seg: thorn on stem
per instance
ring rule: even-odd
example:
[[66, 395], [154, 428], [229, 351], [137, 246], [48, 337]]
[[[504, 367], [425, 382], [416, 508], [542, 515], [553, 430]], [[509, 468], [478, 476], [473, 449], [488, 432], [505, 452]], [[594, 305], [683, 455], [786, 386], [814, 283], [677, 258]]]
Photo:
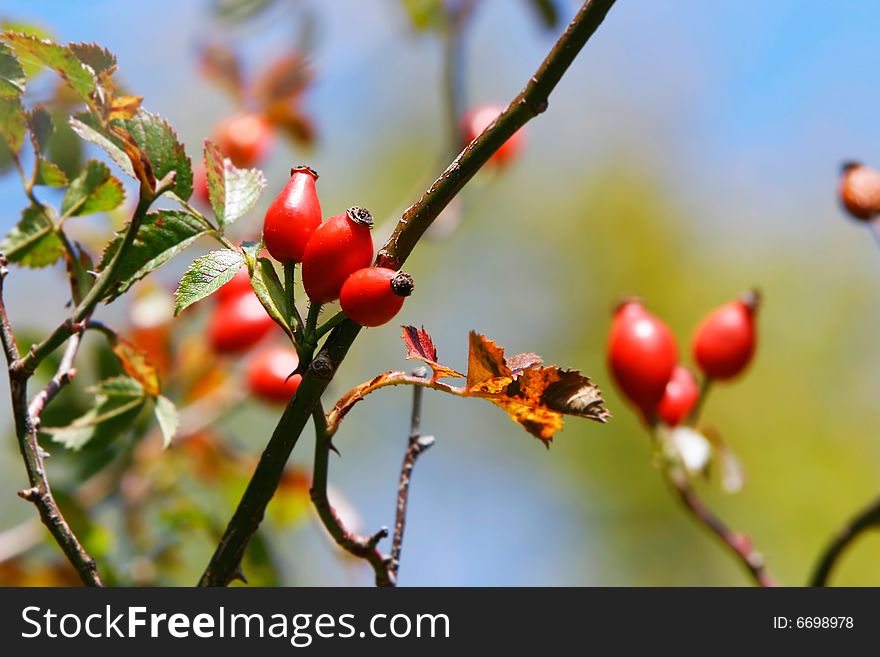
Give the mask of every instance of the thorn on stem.
[[24, 489], [18, 491], [18, 496], [25, 500], [30, 502], [34, 502], [39, 499], [40, 495], [40, 490], [36, 487], [32, 487], [34, 488]]

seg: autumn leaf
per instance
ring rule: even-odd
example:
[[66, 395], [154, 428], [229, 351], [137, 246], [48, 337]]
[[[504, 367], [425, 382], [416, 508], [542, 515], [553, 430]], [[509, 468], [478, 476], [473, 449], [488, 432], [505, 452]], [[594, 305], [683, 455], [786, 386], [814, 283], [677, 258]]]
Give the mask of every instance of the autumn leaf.
[[108, 119], [129, 119], [133, 118], [140, 108], [143, 99], [140, 96], [126, 95], [113, 98], [110, 108]]
[[505, 358], [505, 362], [512, 372], [514, 377], [518, 376], [522, 371], [539, 365], [543, 362], [541, 357], [536, 354], [528, 352], [519, 354]]
[[578, 416], [604, 423], [609, 417], [599, 390], [588, 378], [576, 371], [564, 370], [554, 367], [534, 367], [523, 371], [521, 375], [500, 393], [486, 398], [506, 411], [511, 418], [548, 446], [555, 432], [562, 428], [564, 415]]
[[432, 383], [440, 378], [465, 378], [463, 375], [452, 369], [440, 364], [437, 359], [437, 350], [430, 335], [423, 328], [419, 329], [413, 326], [402, 326], [402, 338], [407, 350], [406, 358], [412, 360], [420, 360], [429, 366], [433, 371]]
[[475, 393], [484, 392], [492, 393], [501, 391], [513, 381], [513, 372], [504, 359], [504, 350], [493, 341], [471, 330], [469, 337], [469, 348], [467, 382], [468, 389]]
[[244, 78], [238, 57], [231, 49], [220, 43], [206, 45], [199, 53], [199, 67], [202, 74], [209, 80], [216, 84], [231, 95], [238, 103], [244, 98]]
[[553, 435], [562, 428], [565, 414], [605, 423], [610, 416], [604, 405], [600, 389], [579, 371], [541, 366], [542, 359], [534, 353], [522, 353], [505, 359], [503, 347], [475, 332], [471, 332], [467, 383], [463, 388], [437, 381], [442, 377], [465, 377], [438, 363], [436, 348], [426, 330], [404, 325], [403, 340], [407, 349], [407, 358], [420, 360], [433, 368], [434, 376], [430, 380], [400, 372], [386, 372], [354, 388], [341, 398], [327, 416], [328, 427], [332, 434], [352, 407], [374, 391], [390, 386], [409, 385], [425, 387], [457, 396], [484, 399], [500, 407], [516, 422], [549, 447]]
[[156, 369], [150, 362], [146, 353], [124, 338], [116, 336], [111, 342], [112, 350], [127, 374], [143, 385], [145, 393], [150, 396], [157, 396], [160, 392], [159, 380]]
[[306, 59], [298, 53], [289, 53], [280, 57], [269, 67], [265, 71], [254, 84], [254, 95], [259, 102], [266, 106], [282, 101], [293, 101], [304, 92], [313, 79], [313, 75]]

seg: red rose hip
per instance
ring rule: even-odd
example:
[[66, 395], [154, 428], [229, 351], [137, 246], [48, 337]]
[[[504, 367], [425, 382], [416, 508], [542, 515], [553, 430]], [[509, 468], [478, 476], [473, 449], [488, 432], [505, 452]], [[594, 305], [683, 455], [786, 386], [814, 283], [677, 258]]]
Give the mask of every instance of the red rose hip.
[[880, 215], [880, 172], [862, 164], [853, 162], [847, 162], [842, 167], [839, 188], [839, 197], [842, 203], [851, 216], [862, 221], [868, 221]]
[[405, 273], [382, 267], [371, 267], [355, 271], [345, 282], [340, 293], [340, 304], [347, 317], [364, 327], [376, 327], [388, 322], [401, 310], [405, 298], [411, 294], [414, 288], [412, 277]]
[[279, 346], [273, 346], [256, 353], [247, 368], [247, 377], [248, 387], [251, 393], [258, 398], [271, 403], [284, 403], [290, 400], [296, 391], [302, 380], [301, 374], [292, 374], [299, 364], [297, 353], [293, 349]]
[[[473, 108], [464, 115], [461, 122], [465, 144], [472, 142], [500, 115], [505, 108], [499, 105], [485, 104]], [[522, 149], [524, 140], [524, 128], [520, 128], [489, 158], [488, 164], [502, 166], [513, 160]]]
[[664, 393], [656, 409], [656, 417], [667, 425], [673, 427], [679, 425], [687, 419], [698, 401], [700, 394], [699, 388], [695, 378], [691, 371], [685, 367], [679, 365], [674, 368], [671, 378], [666, 385]]
[[302, 271], [303, 283], [308, 296], [313, 302], [324, 303], [338, 299], [342, 287], [348, 277], [357, 270], [369, 267], [373, 258], [373, 244], [370, 232], [373, 222], [372, 215], [364, 208], [356, 206], [351, 208], [344, 214], [331, 217], [313, 232], [304, 252], [302, 263]]
[[252, 288], [248, 268], [243, 265], [233, 277], [216, 291], [215, 296], [217, 302], [221, 304], [239, 297], [244, 294], [248, 294], [252, 293]]
[[755, 350], [757, 340], [755, 321], [761, 298], [756, 290], [746, 294], [740, 299], [728, 303], [714, 310], [703, 319], [695, 333], [692, 345], [694, 358], [701, 370], [708, 378], [721, 380], [730, 379], [741, 373], [749, 365]]
[[652, 413], [663, 396], [678, 360], [677, 345], [672, 333], [662, 321], [647, 311], [638, 300], [630, 300], [620, 305], [615, 313], [608, 341], [608, 358], [609, 368], [621, 393], [647, 416]]
[[249, 112], [243, 112], [227, 118], [219, 122], [216, 127], [213, 140], [218, 146], [222, 153], [232, 161], [236, 167], [253, 167], [264, 158], [268, 149], [271, 144], [273, 131], [267, 120], [260, 114]]
[[264, 337], [276, 324], [266, 312], [256, 295], [252, 294], [242, 294], [225, 302], [221, 302], [215, 309], [208, 326], [209, 342], [216, 353], [236, 353], [244, 351], [251, 347]]
[[290, 178], [284, 188], [268, 208], [264, 219], [263, 232], [264, 244], [273, 258], [281, 262], [291, 261], [301, 262], [307, 244], [312, 234], [321, 224], [322, 214], [316, 187], [317, 173], [309, 167], [301, 166], [291, 169]]

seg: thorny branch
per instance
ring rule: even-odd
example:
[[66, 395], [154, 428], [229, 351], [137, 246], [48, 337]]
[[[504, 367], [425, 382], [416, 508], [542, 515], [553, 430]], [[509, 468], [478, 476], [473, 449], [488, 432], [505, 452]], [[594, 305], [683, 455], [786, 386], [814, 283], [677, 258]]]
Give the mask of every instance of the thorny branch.
[[[20, 356], [3, 297], [3, 285], [8, 271], [6, 258], [0, 255], [0, 335], [9, 369], [9, 380], [16, 434], [22, 456], [26, 466], [30, 487], [19, 492], [22, 498], [31, 502], [36, 506], [44, 523], [78, 573], [84, 584], [91, 586], [102, 586], [103, 582], [99, 574], [94, 560], [84, 549], [64, 518], [55, 501], [45, 472], [44, 453], [38, 442], [37, 435], [36, 418], [31, 415], [27, 400], [27, 382], [30, 374], [14, 367]], [[69, 378], [69, 371], [65, 375], [64, 361], [53, 379], [57, 378], [59, 390], [64, 378]], [[75, 346], [64, 356], [72, 359], [76, 351]], [[33, 401], [39, 408], [41, 394]]]
[[[378, 254], [377, 265], [397, 269], [401, 267], [421, 237], [440, 213], [498, 149], [520, 128], [547, 108], [549, 96], [583, 47], [599, 27], [616, 0], [586, 0], [564, 32], [520, 93], [484, 132], [463, 150], [415, 204], [403, 214], [394, 232]], [[285, 465], [317, 403], [360, 331], [359, 326], [346, 319], [332, 331], [321, 350], [311, 363], [302, 363], [304, 376], [295, 396], [287, 406], [263, 453], [251, 479], [199, 583], [203, 586], [225, 586], [235, 577], [249, 541], [261, 523], [266, 508], [279, 484]]]
[[329, 458], [332, 436], [327, 429], [326, 417], [319, 403], [312, 414], [315, 428], [315, 452], [312, 484], [310, 490], [310, 496], [314, 506], [324, 526], [339, 546], [355, 556], [367, 560], [374, 569], [377, 587], [395, 586], [395, 582], [388, 559], [377, 549], [378, 542], [389, 534], [385, 527], [371, 537], [360, 536], [347, 529], [330, 503], [327, 494]]

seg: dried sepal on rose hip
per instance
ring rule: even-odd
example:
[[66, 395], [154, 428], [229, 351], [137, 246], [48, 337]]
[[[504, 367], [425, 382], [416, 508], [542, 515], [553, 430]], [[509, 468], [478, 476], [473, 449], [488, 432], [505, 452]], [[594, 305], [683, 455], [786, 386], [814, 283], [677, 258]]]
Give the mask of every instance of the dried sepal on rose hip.
[[348, 318], [364, 327], [376, 327], [387, 323], [400, 311], [406, 298], [412, 294], [414, 285], [412, 277], [404, 272], [381, 267], [371, 267], [358, 270], [348, 277], [340, 291], [340, 305]]
[[668, 383], [678, 362], [678, 350], [676, 340], [664, 322], [647, 311], [639, 299], [628, 299], [617, 306], [610, 331], [607, 350], [609, 369], [621, 393], [650, 420], [665, 391]]
[[322, 213], [316, 187], [318, 176], [317, 172], [306, 166], [299, 166], [291, 169], [289, 180], [267, 210], [264, 220], [263, 229], [264, 244], [272, 257], [279, 262], [301, 262], [307, 244], [314, 231], [321, 225]]
[[857, 162], [847, 162], [842, 165], [839, 187], [839, 198], [844, 207], [853, 218], [864, 221], [868, 221], [880, 216], [880, 172], [872, 168]]
[[302, 375], [293, 373], [300, 362], [296, 351], [288, 347], [278, 346], [273, 346], [262, 350], [255, 354], [248, 364], [247, 371], [247, 382], [250, 393], [261, 400], [271, 403], [285, 403], [292, 398], [302, 380]]
[[219, 303], [214, 310], [208, 325], [208, 336], [211, 347], [217, 353], [231, 354], [246, 351], [266, 336], [275, 324], [274, 320], [270, 317], [254, 293], [247, 291]]
[[744, 294], [741, 298], [722, 305], [707, 315], [701, 322], [695, 332], [692, 344], [693, 356], [705, 376], [711, 379], [724, 380], [736, 377], [748, 366], [756, 349], [757, 339], [755, 320], [760, 304], [760, 295], [757, 289]]
[[345, 213], [331, 217], [317, 228], [310, 237], [302, 258], [302, 272], [303, 284], [308, 296], [313, 302], [326, 303], [338, 299], [343, 285], [348, 277], [357, 270], [369, 267], [373, 258], [373, 245], [371, 233], [374, 218], [364, 207], [354, 206]]
[[700, 397], [700, 392], [698, 384], [692, 372], [681, 364], [674, 369], [671, 377], [666, 385], [663, 396], [657, 406], [655, 412], [656, 418], [672, 428], [684, 422], [690, 415]]

